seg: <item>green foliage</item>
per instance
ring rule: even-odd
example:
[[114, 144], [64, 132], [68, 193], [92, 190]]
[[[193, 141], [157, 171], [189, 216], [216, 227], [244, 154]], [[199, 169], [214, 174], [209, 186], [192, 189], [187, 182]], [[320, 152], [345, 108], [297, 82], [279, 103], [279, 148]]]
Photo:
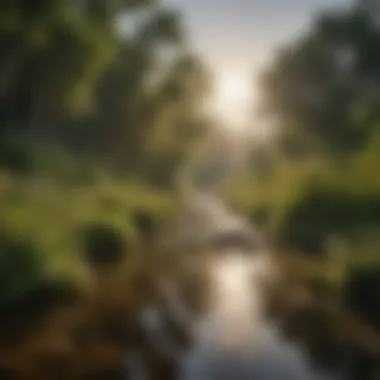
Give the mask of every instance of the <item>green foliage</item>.
[[[38, 153], [47, 159], [33, 159], [38, 164], [28, 176], [5, 171], [1, 171], [0, 184], [0, 226], [11, 232], [17, 244], [19, 239], [28, 241], [31, 247], [35, 247], [37, 254], [37, 262], [44, 277], [54, 278], [63, 276], [71, 281], [85, 281], [87, 272], [82, 259], [84, 254], [81, 248], [79, 236], [84, 226], [88, 226], [87, 241], [90, 239], [92, 246], [100, 241], [109, 248], [130, 240], [137, 233], [133, 218], [135, 210], [146, 210], [158, 221], [163, 222], [172, 216], [175, 205], [173, 194], [157, 191], [142, 184], [135, 180], [128, 180], [110, 176], [107, 171], [97, 170], [89, 165], [86, 169], [91, 175], [91, 180], [79, 180], [78, 165], [69, 155], [64, 159], [57, 154], [55, 158], [49, 157], [49, 150], [43, 153], [41, 148]], [[116, 247], [113, 253], [103, 250], [105, 257], [118, 255]], [[6, 268], [10, 276], [16, 276], [18, 269]], [[26, 281], [28, 276], [22, 274]]]
[[379, 315], [380, 307], [380, 266], [378, 265], [371, 268], [353, 268], [349, 271], [343, 291], [346, 304], [350, 310], [363, 316], [377, 328], [380, 329], [380, 313]]
[[345, 234], [349, 235], [355, 231], [358, 231], [373, 227], [380, 224], [380, 197], [364, 197], [366, 198], [355, 197], [343, 192], [328, 191], [327, 189], [321, 190], [314, 188], [305, 195], [288, 213], [284, 219], [281, 235], [285, 240], [295, 245], [303, 251], [313, 253], [319, 253], [323, 252], [325, 240], [328, 236]]
[[1, 294], [0, 303], [3, 305], [12, 302], [16, 299], [25, 295], [32, 288], [36, 287], [38, 282], [41, 281], [43, 270], [40, 259], [37, 254], [33, 246], [32, 242], [28, 241], [14, 233], [7, 231], [1, 231], [0, 238], [0, 284]]
[[157, 223], [154, 219], [154, 215], [153, 214], [143, 210], [139, 211], [138, 209], [133, 215], [133, 219], [134, 225], [141, 238], [148, 241], [155, 237], [158, 228]]
[[262, 82], [264, 112], [277, 119], [278, 133], [273, 143], [253, 150], [250, 161], [249, 177], [223, 190], [241, 209], [246, 211], [255, 223], [259, 219], [282, 242], [305, 253], [324, 254], [331, 258], [340, 250], [330, 242], [336, 239], [346, 242], [344, 253], [339, 265], [344, 267], [348, 263], [359, 265], [360, 257], [367, 257], [370, 251], [375, 263], [378, 259], [378, 241], [372, 239], [370, 243], [362, 237], [370, 231], [377, 231], [380, 224], [380, 183], [376, 175], [380, 163], [379, 148], [379, 98], [378, 94], [380, 29], [373, 22], [378, 13], [369, 3], [359, 2], [348, 8], [326, 12], [317, 17], [307, 32], [278, 52], [272, 63], [263, 73]]
[[8, 136], [4, 136], [0, 140], [0, 168], [4, 168], [18, 173], [27, 173], [32, 171], [34, 166], [34, 162], [33, 161], [34, 157], [31, 146], [25, 141], [19, 138]]
[[[201, 96], [208, 78], [201, 63], [184, 45], [186, 38], [182, 22], [178, 14], [166, 6], [150, 0], [132, 0], [109, 2], [101, 0], [91, 0], [79, 2], [68, 0], [39, 1], [35, 8], [30, 6], [28, 2], [6, 2], [0, 6], [0, 17], [3, 22], [0, 28], [0, 76], [7, 79], [0, 84], [0, 130], [15, 132], [14, 125], [20, 125], [19, 131], [37, 142], [42, 141], [60, 145], [80, 153], [91, 154], [119, 173], [141, 173], [142, 179], [167, 187], [172, 186], [178, 170], [184, 165], [193, 142], [200, 139], [198, 119], [200, 114]], [[122, 34], [120, 24], [132, 22], [133, 28]], [[154, 162], [160, 163], [157, 169], [144, 170]]]
[[352, 117], [352, 111], [360, 104], [370, 101], [377, 92], [380, 56], [378, 50], [380, 39], [380, 30], [373, 26], [372, 14], [360, 7], [355, 6], [345, 11], [327, 12], [319, 17], [306, 34], [289, 46], [279, 52], [273, 64], [263, 75], [262, 82], [265, 110], [278, 118], [285, 137], [297, 140], [297, 135], [312, 137], [307, 143], [312, 146], [316, 144], [334, 153], [354, 149], [361, 146], [368, 136], [368, 125], [358, 124]]
[[86, 227], [83, 232], [83, 250], [86, 261], [92, 265], [105, 265], [120, 262], [126, 252], [126, 245], [122, 233], [117, 230], [112, 226], [105, 224], [96, 223]]
[[69, 112], [74, 113], [82, 110], [86, 110], [92, 105], [94, 87], [106, 68], [112, 56], [113, 50], [113, 42], [111, 38], [93, 28], [91, 24], [85, 24], [81, 18], [77, 17], [63, 21], [52, 28], [49, 44], [46, 48], [40, 51], [36, 56], [33, 71], [33, 84], [35, 91], [33, 101], [38, 103], [39, 107], [43, 107], [50, 112]]

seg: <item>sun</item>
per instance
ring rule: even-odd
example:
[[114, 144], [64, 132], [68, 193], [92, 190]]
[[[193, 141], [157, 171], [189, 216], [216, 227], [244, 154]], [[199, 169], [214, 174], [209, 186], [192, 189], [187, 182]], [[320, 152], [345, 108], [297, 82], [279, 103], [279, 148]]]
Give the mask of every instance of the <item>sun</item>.
[[231, 75], [222, 76], [216, 84], [216, 95], [220, 101], [224, 101], [229, 102], [231, 101], [236, 102], [247, 101], [250, 96], [250, 90], [246, 78], [243, 77], [236, 74], [235, 75], [231, 74]]
[[253, 87], [249, 78], [241, 73], [224, 73], [215, 77], [214, 89], [211, 96], [211, 108], [216, 117], [229, 127], [234, 128], [232, 129], [243, 127], [247, 121], [252, 107], [253, 95]]

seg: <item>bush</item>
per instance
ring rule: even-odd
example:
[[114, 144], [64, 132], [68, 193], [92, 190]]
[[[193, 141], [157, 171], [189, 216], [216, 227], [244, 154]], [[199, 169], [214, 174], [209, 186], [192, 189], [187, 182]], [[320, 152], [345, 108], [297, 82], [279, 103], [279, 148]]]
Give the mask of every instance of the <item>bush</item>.
[[355, 197], [350, 194], [315, 188], [308, 192], [305, 197], [299, 200], [292, 209], [288, 212], [283, 221], [280, 233], [282, 238], [287, 242], [306, 252], [313, 253], [322, 253], [325, 241], [328, 236], [339, 234], [348, 234], [366, 227], [376, 225], [380, 222], [380, 198], [376, 197]]
[[67, 305], [79, 299], [80, 293], [73, 283], [57, 279], [48, 279], [44, 262], [31, 242], [17, 235], [3, 230], [0, 235], [0, 332], [1, 340], [0, 349], [4, 347], [9, 348], [27, 337], [28, 333], [34, 330], [37, 326], [44, 322], [44, 318], [54, 309]]
[[120, 262], [123, 258], [127, 248], [126, 242], [121, 232], [111, 225], [109, 225], [102, 223], [92, 224], [84, 228], [82, 235], [83, 249], [85, 260], [92, 265], [108, 265]]
[[145, 239], [149, 240], [153, 238], [155, 234], [156, 227], [155, 223], [154, 218], [151, 213], [144, 211], [137, 211], [133, 214], [132, 219], [133, 223], [135, 226], [138, 232], [143, 239]]
[[43, 270], [41, 262], [31, 242], [25, 241], [18, 236], [14, 236], [3, 231], [0, 235], [0, 291], [1, 295], [0, 302], [2, 306], [5, 306], [21, 297], [37, 285], [43, 275]]
[[346, 306], [352, 311], [364, 317], [380, 331], [380, 266], [379, 264], [373, 267], [354, 268], [349, 271], [347, 278], [343, 287], [343, 294]]
[[31, 172], [34, 168], [34, 162], [33, 153], [30, 145], [26, 144], [19, 140], [15, 138], [0, 136], [0, 166], [12, 171], [22, 174]]

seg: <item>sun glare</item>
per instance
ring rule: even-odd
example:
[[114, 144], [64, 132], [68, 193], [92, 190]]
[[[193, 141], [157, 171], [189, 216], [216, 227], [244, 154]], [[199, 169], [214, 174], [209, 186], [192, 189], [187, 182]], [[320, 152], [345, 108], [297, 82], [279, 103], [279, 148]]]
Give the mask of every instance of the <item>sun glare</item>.
[[216, 94], [220, 100], [225, 101], [245, 101], [249, 98], [250, 94], [249, 87], [245, 78], [241, 76], [235, 75], [221, 77], [220, 82], [216, 84]]
[[216, 77], [214, 89], [211, 98], [211, 107], [216, 117], [225, 123], [227, 127], [236, 128], [240, 128], [245, 126], [248, 120], [249, 113], [252, 106], [253, 89], [252, 83], [247, 76], [237, 73], [232, 73], [230, 74], [226, 74]]

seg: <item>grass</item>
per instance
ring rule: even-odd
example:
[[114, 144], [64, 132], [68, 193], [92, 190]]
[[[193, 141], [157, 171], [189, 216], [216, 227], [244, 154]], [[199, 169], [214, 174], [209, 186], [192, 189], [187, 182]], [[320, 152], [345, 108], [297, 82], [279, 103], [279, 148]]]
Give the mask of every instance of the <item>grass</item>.
[[78, 246], [78, 231], [85, 225], [98, 222], [109, 225], [119, 231], [129, 239], [133, 237], [135, 231], [132, 220], [133, 212], [137, 210], [147, 210], [157, 221], [164, 221], [172, 214], [174, 201], [171, 194], [160, 192], [142, 185], [135, 181], [122, 180], [100, 177], [88, 183], [74, 184], [69, 181], [63, 181], [61, 177], [40, 175], [22, 176], [3, 170], [0, 174], [0, 228], [6, 231], [17, 239], [29, 241], [38, 254], [40, 263], [48, 277], [67, 276], [79, 279], [85, 275]]

